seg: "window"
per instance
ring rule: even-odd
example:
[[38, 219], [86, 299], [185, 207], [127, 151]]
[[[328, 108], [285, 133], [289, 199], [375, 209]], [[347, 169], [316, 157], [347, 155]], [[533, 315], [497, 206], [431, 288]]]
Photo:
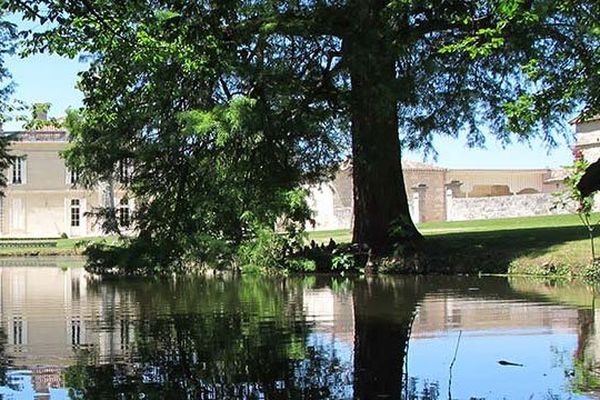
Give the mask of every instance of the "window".
[[72, 319], [71, 322], [71, 343], [73, 346], [77, 346], [81, 344], [81, 321], [78, 319]]
[[131, 160], [127, 158], [126, 159], [120, 160], [118, 163], [118, 168], [117, 172], [118, 176], [118, 181], [124, 184], [125, 184], [129, 183], [130, 177], [131, 179], [132, 169]]
[[27, 343], [26, 320], [25, 322], [22, 316], [14, 316], [12, 319], [12, 330], [9, 334], [11, 340], [10, 341], [11, 344], [17, 346], [16, 351], [21, 352], [21, 346]]
[[11, 177], [10, 182], [13, 184], [25, 184], [25, 159], [22, 157], [17, 157], [12, 160], [11, 165]]
[[128, 200], [126, 197], [125, 197], [120, 200], [118, 208], [118, 215], [119, 225], [125, 227], [129, 226], [130, 222], [130, 212]]
[[79, 227], [80, 225], [81, 214], [80, 205], [80, 200], [78, 199], [73, 199], [71, 200], [70, 211], [70, 226], [73, 227]]
[[75, 169], [68, 169], [66, 170], [66, 174], [67, 180], [66, 178], [66, 183], [72, 186], [74, 186], [78, 183], [79, 177], [79, 171]]

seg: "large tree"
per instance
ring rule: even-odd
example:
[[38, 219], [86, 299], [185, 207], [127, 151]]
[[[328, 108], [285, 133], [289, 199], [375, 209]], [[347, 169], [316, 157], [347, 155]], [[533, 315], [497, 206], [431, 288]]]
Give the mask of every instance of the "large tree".
[[[224, 233], [242, 214], [257, 207], [273, 215], [285, 210], [266, 193], [288, 193], [293, 187], [324, 178], [344, 147], [344, 132], [350, 132], [354, 187], [354, 242], [366, 244], [376, 253], [386, 253], [398, 242], [415, 242], [420, 236], [410, 218], [401, 167], [401, 143], [406, 148], [431, 150], [434, 135], [464, 136], [470, 145], [482, 144], [486, 128], [507, 144], [513, 132], [520, 141], [539, 136], [550, 145], [565, 116], [580, 106], [590, 113], [599, 110], [599, 7], [596, 1], [511, 0], [458, 1], [454, 0], [279, 0], [115, 1], [13, 0], [13, 6], [27, 17], [50, 23], [47, 31], [29, 35], [31, 51], [50, 51], [73, 57], [90, 53], [91, 67], [80, 79], [86, 105], [73, 151], [81, 167], [107, 176], [119, 160], [132, 159], [136, 166], [130, 188], [143, 204], [138, 216], [143, 231], [186, 232]], [[189, 192], [205, 190], [214, 200], [190, 201]], [[211, 228], [181, 215], [199, 215], [215, 221]], [[225, 165], [226, 172], [215, 175], [205, 173], [210, 165]], [[214, 181], [227, 188], [227, 196], [215, 188]], [[231, 212], [220, 206], [219, 202], [232, 203]]]
[[[9, 101], [9, 97], [13, 90], [13, 86], [10, 73], [7, 67], [5, 58], [13, 53], [14, 49], [17, 30], [15, 24], [6, 18], [7, 10], [7, 4], [4, 0], [0, 0], [0, 171], [6, 171], [10, 164], [12, 158], [9, 151], [9, 146], [11, 138], [7, 135], [2, 133], [2, 124], [7, 120], [11, 107]], [[7, 184], [7, 177], [5, 173], [0, 173], [0, 195], [3, 195], [3, 190]]]

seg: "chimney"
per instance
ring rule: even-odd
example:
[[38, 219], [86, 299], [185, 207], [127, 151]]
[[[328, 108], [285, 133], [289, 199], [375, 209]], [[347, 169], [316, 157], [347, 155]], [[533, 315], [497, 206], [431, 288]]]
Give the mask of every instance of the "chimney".
[[36, 120], [43, 121], [47, 121], [48, 119], [48, 111], [50, 107], [50, 103], [37, 103], [33, 104], [33, 115]]
[[40, 110], [36, 110], [35, 117], [38, 120], [43, 121], [47, 121], [48, 119], [48, 111], [44, 109], [38, 109]]

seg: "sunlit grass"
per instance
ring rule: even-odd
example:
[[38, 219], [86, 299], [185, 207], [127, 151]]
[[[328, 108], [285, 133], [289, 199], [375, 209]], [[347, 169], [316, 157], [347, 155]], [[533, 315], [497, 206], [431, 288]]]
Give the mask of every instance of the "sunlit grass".
[[[473, 271], [496, 272], [506, 272], [510, 269], [516, 273], [548, 268], [550, 270], [556, 266], [565, 266], [576, 271], [589, 264], [591, 257], [587, 232], [581, 224], [577, 215], [544, 216], [485, 220], [423, 223], [417, 226], [426, 239], [426, 251], [439, 257], [446, 257], [453, 263], [470, 263]], [[331, 231], [309, 232], [309, 238], [317, 242], [326, 243], [331, 237], [338, 243], [350, 242], [352, 233], [348, 230]], [[463, 269], [469, 271], [469, 264]], [[600, 218], [600, 214], [595, 214], [595, 218]]]
[[[84, 244], [90, 242], [113, 241], [115, 238], [111, 236], [104, 236], [102, 237], [70, 238], [45, 239], [39, 240], [34, 239], [30, 240], [19, 240], [14, 242], [14, 245], [10, 245], [10, 238], [2, 240], [8, 245], [0, 247], [0, 256], [29, 256], [74, 255], [81, 255], [85, 247]], [[56, 243], [56, 246], [44, 246], [42, 244], [47, 242]], [[33, 243], [33, 245], [22, 246], [21, 243]]]

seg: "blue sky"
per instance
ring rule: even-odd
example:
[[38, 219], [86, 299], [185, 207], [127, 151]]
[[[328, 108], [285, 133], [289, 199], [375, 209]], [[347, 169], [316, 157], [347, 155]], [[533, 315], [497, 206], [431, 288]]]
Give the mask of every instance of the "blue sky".
[[[48, 102], [52, 104], [50, 116], [61, 116], [68, 107], [79, 107], [82, 103], [82, 94], [76, 89], [77, 73], [88, 66], [76, 60], [71, 60], [49, 55], [37, 55], [26, 59], [21, 59], [16, 56], [7, 59], [7, 65], [13, 75], [13, 79], [16, 84], [15, 97], [30, 104], [37, 102]], [[490, 136], [487, 141], [487, 149], [471, 149], [466, 146], [466, 141], [459, 139], [439, 138], [434, 143], [439, 154], [437, 160], [428, 159], [427, 162], [450, 168], [534, 168], [557, 167], [570, 164], [571, 158], [570, 144], [561, 139], [557, 148], [549, 150], [540, 141], [535, 141], [529, 145], [516, 143], [504, 148]], [[405, 157], [418, 161], [424, 161], [421, 153], [406, 153]], [[5, 124], [5, 130], [20, 128], [20, 123], [10, 122]], [[567, 134], [571, 136], [571, 127], [566, 127]]]

